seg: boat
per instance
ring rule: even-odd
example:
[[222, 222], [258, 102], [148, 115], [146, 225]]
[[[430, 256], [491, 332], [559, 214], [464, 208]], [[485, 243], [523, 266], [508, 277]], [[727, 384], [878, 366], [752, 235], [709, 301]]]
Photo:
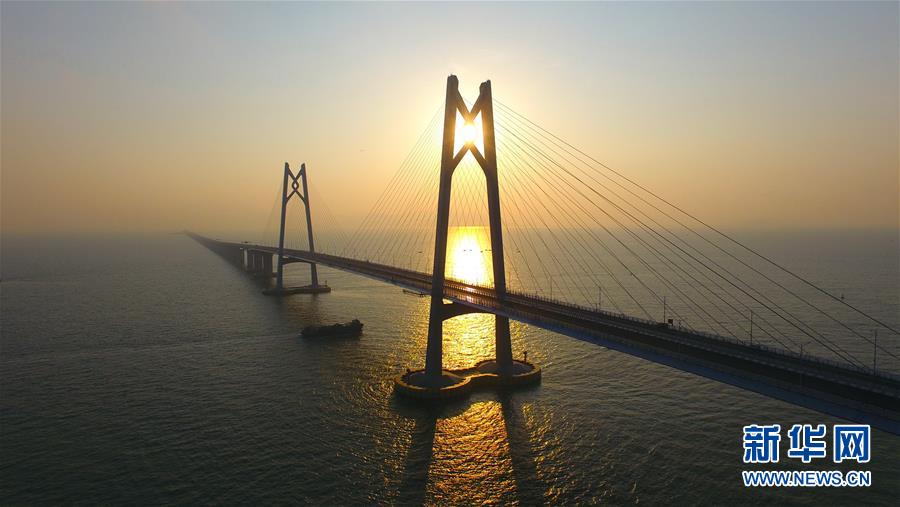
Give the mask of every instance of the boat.
[[363, 324], [356, 318], [351, 321], [343, 324], [339, 323], [325, 326], [308, 326], [301, 331], [301, 337], [306, 338], [331, 337], [338, 337], [357, 336], [362, 333]]

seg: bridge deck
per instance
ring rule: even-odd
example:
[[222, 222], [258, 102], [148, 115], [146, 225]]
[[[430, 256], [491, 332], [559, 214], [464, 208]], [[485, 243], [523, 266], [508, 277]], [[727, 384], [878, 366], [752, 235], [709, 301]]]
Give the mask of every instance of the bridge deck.
[[[603, 345], [610, 348], [836, 416], [864, 423], [895, 434], [900, 434], [900, 382], [897, 378], [858, 369], [850, 366], [681, 328], [672, 328], [663, 324], [550, 300], [527, 294], [511, 293], [501, 300], [493, 289], [447, 280], [443, 295], [445, 299], [489, 313], [498, 314], [545, 329]], [[311, 262], [362, 275], [422, 293], [431, 293], [431, 278], [429, 274], [359, 260], [300, 250], [285, 250], [285, 257], [294, 261]], [[190, 234], [196, 240], [221, 254], [242, 249], [277, 254], [277, 248], [255, 244], [222, 242]]]

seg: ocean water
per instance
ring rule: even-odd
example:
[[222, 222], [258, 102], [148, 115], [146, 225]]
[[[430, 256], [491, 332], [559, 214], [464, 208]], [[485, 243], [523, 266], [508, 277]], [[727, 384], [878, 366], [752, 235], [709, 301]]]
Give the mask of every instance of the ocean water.
[[[315, 505], [541, 503], [796, 505], [893, 505], [900, 490], [900, 438], [875, 431], [870, 464], [787, 461], [768, 467], [742, 465], [741, 426], [752, 423], [837, 423], [837, 419], [557, 334], [513, 323], [513, 345], [516, 356], [524, 351], [545, 370], [542, 385], [510, 393], [481, 393], [439, 408], [412, 404], [392, 395], [392, 377], [423, 363], [428, 301], [388, 285], [321, 267], [319, 276], [335, 289], [326, 295], [271, 298], [259, 294], [266, 281], [254, 279], [185, 236], [3, 237], [0, 246], [0, 500], [5, 505], [68, 503], [137, 504], [183, 503], [307, 503]], [[859, 233], [832, 238], [812, 233], [759, 235], [752, 240], [765, 251], [861, 298], [871, 311], [897, 322], [896, 232], [874, 239]], [[742, 469], [872, 470], [871, 488], [745, 489], [739, 476]], [[491, 317], [469, 314], [446, 323], [445, 365], [459, 368], [493, 354]], [[360, 339], [321, 341], [298, 339], [297, 331], [308, 324], [346, 321], [355, 317], [366, 323]], [[293, 285], [307, 282], [306, 266], [289, 265], [288, 280]]]

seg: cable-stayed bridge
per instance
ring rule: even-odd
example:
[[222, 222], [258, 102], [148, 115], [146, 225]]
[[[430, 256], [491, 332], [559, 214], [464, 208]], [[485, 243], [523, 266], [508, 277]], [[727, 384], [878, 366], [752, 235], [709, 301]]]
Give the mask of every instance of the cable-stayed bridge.
[[[900, 367], [897, 324], [888, 300], [884, 314], [872, 314], [872, 296], [826, 287], [785, 267], [590, 156], [492, 97], [490, 82], [483, 83], [476, 101], [464, 101], [454, 76], [449, 77], [445, 101], [361, 225], [352, 233], [339, 227], [326, 201], [309, 189], [305, 164], [295, 174], [287, 165], [264, 237], [254, 242], [222, 241], [191, 235], [212, 250], [251, 271], [276, 277], [269, 294], [329, 291], [317, 281], [316, 264], [351, 272], [432, 296], [424, 370], [409, 371], [397, 380], [398, 391], [428, 398], [457, 394], [479, 385], [523, 383], [540, 379], [539, 367], [513, 358], [509, 335], [510, 318], [807, 407], [900, 434]], [[463, 372], [442, 368], [442, 321], [472, 311], [495, 315], [496, 355]], [[284, 287], [283, 267], [294, 261], [311, 265], [309, 286]], [[287, 213], [292, 202], [302, 202], [304, 214]]]

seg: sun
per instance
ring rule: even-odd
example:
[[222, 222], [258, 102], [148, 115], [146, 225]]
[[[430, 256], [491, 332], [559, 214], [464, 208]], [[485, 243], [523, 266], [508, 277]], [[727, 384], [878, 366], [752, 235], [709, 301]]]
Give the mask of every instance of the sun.
[[465, 119], [461, 114], [457, 113], [457, 119], [454, 132], [454, 152], [458, 152], [462, 149], [467, 148], [474, 148], [478, 151], [483, 153], [483, 137], [482, 133], [483, 127], [480, 113], [475, 118]]
[[490, 266], [488, 230], [483, 226], [453, 226], [449, 232], [449, 242], [447, 265], [450, 278], [467, 283], [477, 285], [482, 285], [490, 281]]
[[475, 126], [472, 122], [465, 122], [460, 131], [461, 140], [467, 145], [472, 144], [475, 142], [478, 136], [478, 132]]

